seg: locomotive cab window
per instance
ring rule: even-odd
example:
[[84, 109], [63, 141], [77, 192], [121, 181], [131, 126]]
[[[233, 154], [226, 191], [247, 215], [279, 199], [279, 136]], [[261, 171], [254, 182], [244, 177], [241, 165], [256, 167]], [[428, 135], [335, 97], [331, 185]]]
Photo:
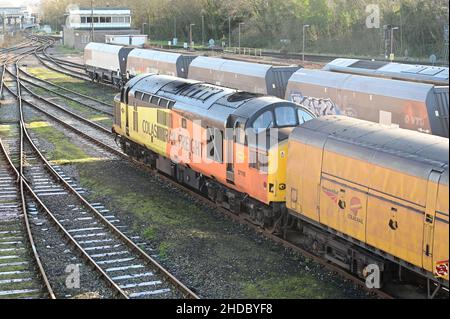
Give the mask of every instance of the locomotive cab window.
[[254, 121], [252, 126], [254, 130], [258, 132], [259, 131], [268, 129], [273, 127], [274, 125], [274, 120], [273, 115], [271, 111], [267, 111], [262, 114]]
[[303, 109], [299, 108], [298, 111], [299, 123], [300, 125], [314, 118], [312, 114]]
[[280, 106], [282, 107], [277, 107], [275, 110], [275, 114], [277, 127], [290, 127], [295, 126], [298, 124], [297, 119], [297, 115], [294, 108], [290, 106]]

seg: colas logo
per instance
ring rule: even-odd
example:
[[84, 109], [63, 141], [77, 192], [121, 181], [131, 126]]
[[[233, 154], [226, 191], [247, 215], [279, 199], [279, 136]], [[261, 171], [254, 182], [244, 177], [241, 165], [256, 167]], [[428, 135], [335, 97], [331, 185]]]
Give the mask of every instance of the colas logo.
[[358, 216], [359, 211], [363, 208], [361, 201], [358, 197], [352, 197], [350, 201], [350, 208], [349, 206], [350, 213], [346, 216], [351, 220], [361, 224], [364, 224], [364, 222], [363, 218], [359, 217]]
[[349, 207], [351, 212], [356, 216], [358, 213], [358, 212], [362, 207], [360, 199], [357, 197], [353, 197], [350, 201], [350, 207]]
[[435, 276], [439, 278], [444, 278], [448, 276], [449, 266], [449, 262], [447, 259], [446, 261], [442, 261], [436, 262], [435, 269]]
[[333, 200], [333, 202], [337, 203], [338, 191], [331, 189], [327, 188], [324, 186], [322, 186], [322, 189], [325, 194], [332, 200]]

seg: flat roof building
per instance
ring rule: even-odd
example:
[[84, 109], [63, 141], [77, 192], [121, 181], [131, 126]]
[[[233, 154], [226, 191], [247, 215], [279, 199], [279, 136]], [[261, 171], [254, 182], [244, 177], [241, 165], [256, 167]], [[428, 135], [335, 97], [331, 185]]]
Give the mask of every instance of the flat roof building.
[[66, 26], [70, 28], [79, 29], [91, 29], [93, 23], [94, 30], [115, 29], [131, 29], [131, 10], [126, 8], [92, 8], [79, 8], [75, 9], [69, 10], [66, 21]]
[[119, 7], [93, 8], [85, 8], [73, 8], [69, 10], [66, 16], [66, 22], [63, 28], [63, 41], [64, 45], [73, 48], [82, 50], [90, 42], [94, 42], [105, 43], [105, 35], [133, 35], [140, 34], [140, 30], [133, 30], [131, 27], [131, 10], [127, 8]]
[[27, 7], [23, 6], [12, 7], [8, 7], [0, 7], [0, 19], [1, 23], [0, 27], [8, 28], [8, 30], [15, 29], [23, 29], [34, 26], [35, 18]]

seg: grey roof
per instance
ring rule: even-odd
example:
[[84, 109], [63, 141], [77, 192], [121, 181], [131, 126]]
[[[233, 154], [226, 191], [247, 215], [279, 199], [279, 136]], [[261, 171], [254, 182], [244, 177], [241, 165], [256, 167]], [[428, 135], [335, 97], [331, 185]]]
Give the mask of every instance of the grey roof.
[[264, 111], [266, 107], [277, 105], [281, 103], [295, 105], [295, 104], [280, 99], [275, 97], [262, 96], [229, 88], [213, 85], [195, 80], [183, 79], [166, 75], [146, 74], [141, 74], [131, 79], [126, 86], [131, 87], [130, 94], [134, 94], [135, 90], [154, 95], [176, 101], [173, 109], [190, 116], [194, 119], [201, 119], [208, 124], [212, 124], [219, 128], [225, 127], [229, 116], [233, 114], [248, 119]]
[[420, 65], [415, 65], [377, 61], [350, 59], [340, 58], [334, 60], [326, 65], [323, 70], [338, 72], [358, 74], [363, 75], [384, 77], [396, 79], [429, 83], [439, 85], [449, 85], [449, 67], [443, 67]]
[[365, 76], [331, 72], [318, 70], [300, 69], [292, 75], [289, 81], [290, 85], [297, 83], [301, 84], [316, 85], [321, 87], [325, 87], [339, 89], [376, 95], [385, 96], [401, 99], [420, 101], [426, 101], [428, 94], [433, 90], [434, 86], [430, 84], [403, 81]]
[[190, 68], [195, 68], [195, 67], [208, 69], [218, 71], [242, 74], [257, 77], [265, 78], [268, 71], [273, 67], [270, 65], [262, 64], [231, 60], [224, 59], [218, 58], [204, 57], [200, 56], [195, 59], [191, 62]]
[[134, 57], [148, 60], [161, 61], [167, 62], [175, 64], [180, 57], [182, 57], [182, 54], [178, 53], [170, 52], [166, 52], [148, 49], [135, 49], [130, 52], [129, 57]]
[[[441, 171], [448, 170], [449, 143], [447, 138], [424, 134], [399, 128], [383, 126], [379, 124], [343, 116], [325, 116], [308, 121], [294, 131], [291, 137], [296, 140], [313, 144], [322, 147], [329, 139], [340, 142], [340, 147], [337, 147], [332, 151], [371, 162], [377, 165], [392, 169], [410, 175], [418, 176], [426, 180], [432, 168]], [[308, 136], [316, 136], [314, 137], [308, 142]]]

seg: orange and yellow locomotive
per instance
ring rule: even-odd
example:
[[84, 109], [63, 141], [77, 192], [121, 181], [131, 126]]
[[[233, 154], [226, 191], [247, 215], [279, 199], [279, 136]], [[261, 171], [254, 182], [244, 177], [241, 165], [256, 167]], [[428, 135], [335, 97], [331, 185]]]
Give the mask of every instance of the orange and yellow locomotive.
[[448, 139], [339, 116], [316, 118], [307, 109], [279, 98], [257, 95], [195, 81], [154, 74], [142, 74], [130, 80], [116, 98], [113, 131], [118, 137], [124, 151], [182, 183], [201, 192], [220, 205], [238, 214], [245, 214], [253, 222], [275, 232], [295, 232], [302, 235], [302, 244], [316, 253], [364, 278], [369, 265], [375, 265], [383, 272], [405, 269], [441, 286], [448, 286], [448, 228], [449, 220], [448, 181]]

